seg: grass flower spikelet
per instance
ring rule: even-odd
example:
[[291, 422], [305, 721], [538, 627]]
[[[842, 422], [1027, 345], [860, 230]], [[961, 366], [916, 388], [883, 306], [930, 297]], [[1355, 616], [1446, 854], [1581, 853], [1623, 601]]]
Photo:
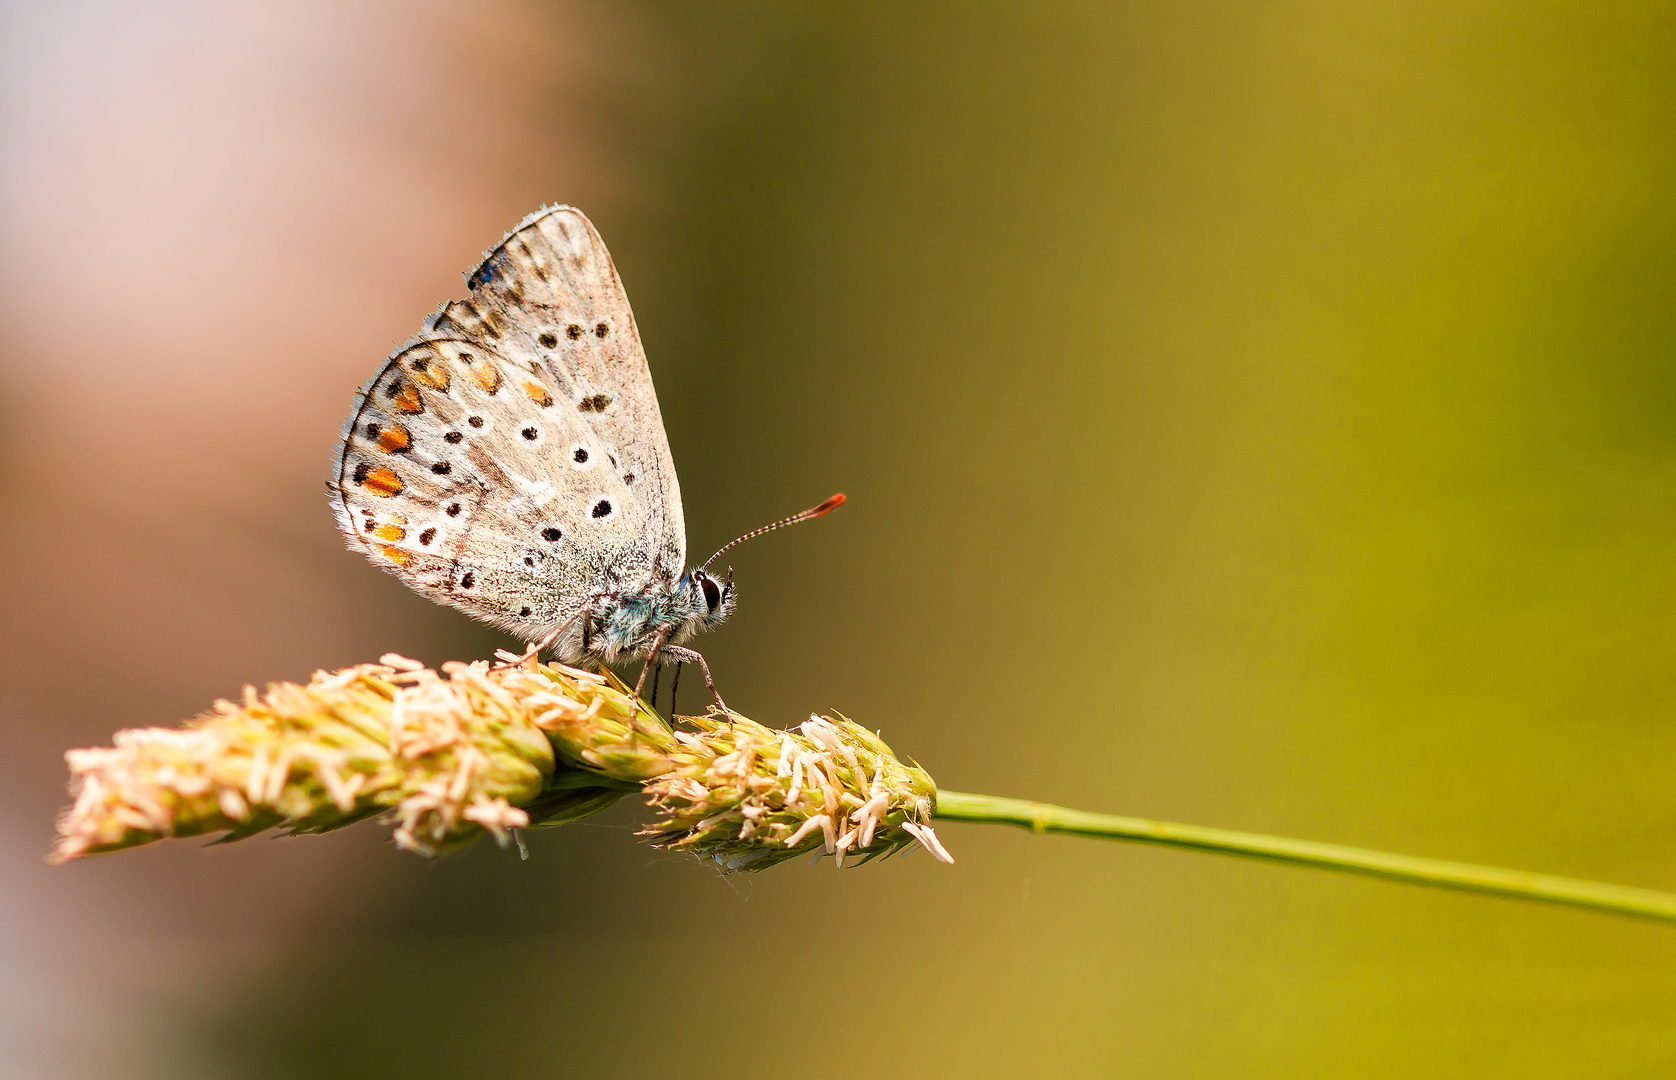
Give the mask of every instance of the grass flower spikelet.
[[680, 747], [669, 755], [671, 769], [645, 785], [649, 800], [661, 817], [641, 832], [657, 847], [693, 853], [712, 860], [726, 871], [758, 870], [801, 854], [833, 855], [840, 868], [848, 858], [860, 863], [921, 843], [940, 860], [953, 862], [930, 828], [936, 789], [925, 770], [902, 763], [876, 734], [846, 719], [812, 716], [794, 731], [774, 731], [739, 716], [690, 718], [697, 730], [672, 735]]
[[278, 826], [295, 833], [325, 832], [380, 813], [390, 813], [398, 845], [422, 855], [435, 855], [488, 833], [505, 842], [529, 817], [518, 805], [536, 798], [554, 765], [552, 746], [525, 711], [484, 684], [485, 665], [445, 665], [447, 679], [411, 660], [388, 654], [381, 662], [313, 676], [308, 684], [272, 683], [263, 694], [247, 686], [241, 704], [223, 701], [181, 729], [133, 729], [117, 733], [112, 747], [68, 751], [74, 805], [60, 818], [52, 862], [172, 837], [224, 831], [236, 840]]

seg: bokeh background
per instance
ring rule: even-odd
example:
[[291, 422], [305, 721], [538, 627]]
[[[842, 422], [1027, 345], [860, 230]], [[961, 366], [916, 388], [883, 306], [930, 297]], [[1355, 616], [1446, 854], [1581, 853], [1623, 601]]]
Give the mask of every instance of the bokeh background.
[[51, 870], [41, 862], [63, 794], [62, 752], [125, 726], [174, 723], [242, 686], [403, 652], [436, 663], [508, 643], [409, 592], [340, 545], [322, 493], [337, 429], [356, 389], [514, 221], [545, 201], [584, 206], [612, 246], [651, 356], [698, 551], [843, 489], [844, 512], [738, 550], [741, 612], [703, 645], [735, 708], [778, 725], [834, 706], [882, 732], [948, 787], [1676, 889], [1676, 11], [1662, 3], [967, 4], [570, 2], [8, 3], [0, 6], [0, 858], [0, 1071], [15, 1077], [1163, 1077], [1651, 1077], [1676, 1075], [1676, 935], [1661, 926], [1231, 860], [949, 823], [953, 868], [917, 856], [843, 873], [796, 864], [735, 880], [632, 843], [633, 811], [533, 837], [530, 862], [487, 845], [434, 865], [395, 851], [374, 824], [317, 839], [167, 844]]

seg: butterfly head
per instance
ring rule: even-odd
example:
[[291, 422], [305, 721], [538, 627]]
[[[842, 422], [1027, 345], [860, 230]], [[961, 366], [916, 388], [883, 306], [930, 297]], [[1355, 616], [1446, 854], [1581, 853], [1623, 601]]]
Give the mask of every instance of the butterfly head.
[[725, 579], [718, 580], [699, 567], [690, 571], [677, 582], [675, 593], [681, 608], [686, 614], [689, 633], [711, 629], [727, 619], [734, 611], [735, 597], [731, 567]]

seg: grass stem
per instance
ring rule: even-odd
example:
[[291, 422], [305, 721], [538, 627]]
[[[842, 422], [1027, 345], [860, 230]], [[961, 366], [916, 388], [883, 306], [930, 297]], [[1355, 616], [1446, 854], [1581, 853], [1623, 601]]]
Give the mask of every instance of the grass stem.
[[1032, 801], [938, 790], [934, 817], [949, 820], [1014, 824], [1040, 832], [1062, 833], [1198, 850], [1367, 875], [1414, 884], [1557, 904], [1676, 923], [1676, 894], [1479, 865], [1386, 853], [1358, 848], [1230, 830], [1079, 811]]

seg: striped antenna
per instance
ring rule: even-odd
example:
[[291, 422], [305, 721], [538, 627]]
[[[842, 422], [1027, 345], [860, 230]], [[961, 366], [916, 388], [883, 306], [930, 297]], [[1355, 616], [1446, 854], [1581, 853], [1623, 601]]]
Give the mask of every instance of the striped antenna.
[[846, 502], [846, 495], [839, 493], [833, 495], [817, 506], [748, 532], [725, 545], [714, 553], [699, 569], [704, 571], [717, 557], [743, 542], [766, 533], [789, 525], [823, 516]]

